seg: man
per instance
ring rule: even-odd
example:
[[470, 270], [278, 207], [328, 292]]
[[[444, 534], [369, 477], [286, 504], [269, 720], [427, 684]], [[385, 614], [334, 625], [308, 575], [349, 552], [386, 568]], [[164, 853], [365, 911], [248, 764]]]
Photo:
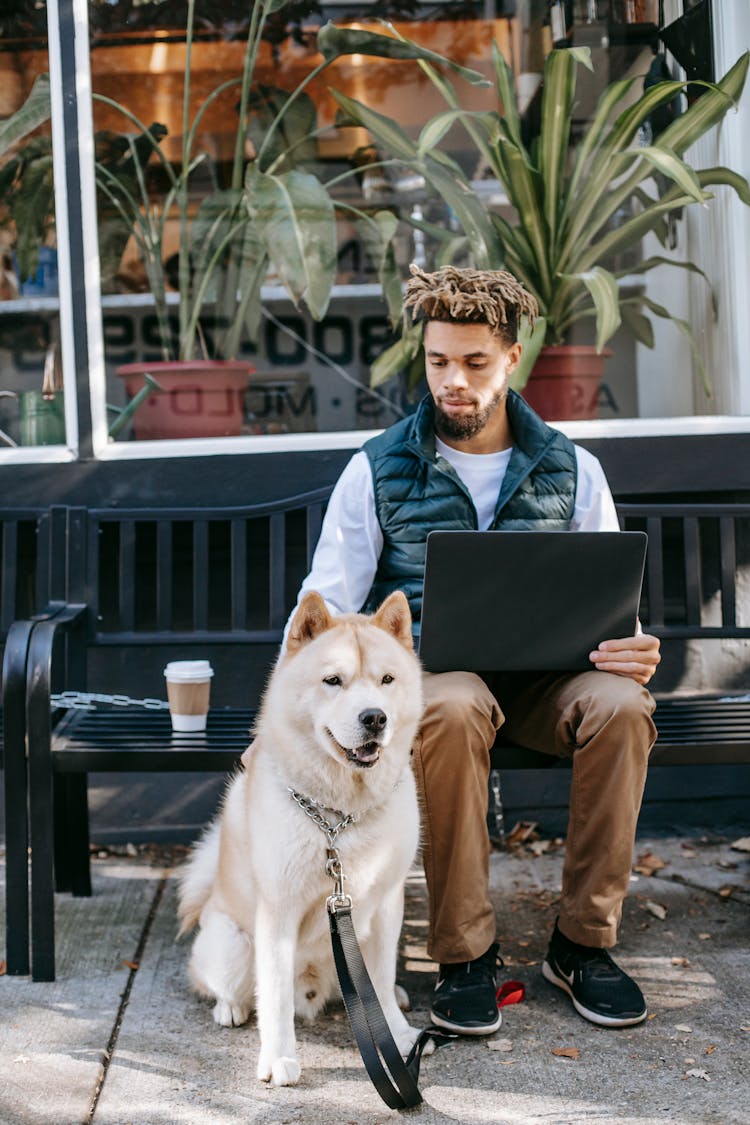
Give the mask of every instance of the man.
[[[648, 1012], [640, 989], [605, 952], [614, 944], [631, 868], [635, 830], [650, 749], [655, 739], [652, 698], [645, 689], [660, 659], [658, 639], [642, 634], [622, 639], [605, 639], [591, 655], [592, 670], [579, 674], [482, 676], [461, 672], [425, 675], [426, 707], [414, 763], [422, 804], [425, 870], [430, 902], [428, 954], [441, 965], [430, 1013], [434, 1024], [465, 1034], [490, 1034], [501, 1025], [496, 999], [498, 953], [494, 913], [488, 892], [489, 846], [486, 823], [489, 753], [500, 726], [517, 744], [572, 759], [571, 801], [560, 910], [543, 967], [544, 977], [567, 993], [579, 1014], [599, 1025], [620, 1027], [641, 1022]], [[412, 265], [404, 303], [422, 323], [428, 395], [415, 413], [370, 441], [352, 458], [334, 489], [311, 570], [302, 589], [318, 589], [334, 612], [372, 611], [392, 589], [404, 589], [418, 623], [420, 619], [426, 534], [434, 528], [619, 530], [614, 504], [598, 461], [541, 420], [506, 384], [522, 353], [516, 332], [522, 315], [534, 323], [536, 300], [508, 273], [444, 268], [430, 275]]]

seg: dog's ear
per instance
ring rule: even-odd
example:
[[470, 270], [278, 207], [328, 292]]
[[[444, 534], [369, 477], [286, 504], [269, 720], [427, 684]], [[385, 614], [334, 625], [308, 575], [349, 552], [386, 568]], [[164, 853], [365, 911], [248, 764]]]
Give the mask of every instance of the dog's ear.
[[292, 619], [286, 643], [286, 652], [291, 655], [304, 645], [332, 626], [333, 619], [322, 597], [315, 591], [309, 591], [303, 597]]
[[403, 591], [397, 590], [386, 599], [378, 609], [372, 619], [372, 623], [395, 637], [406, 648], [413, 651], [412, 624], [412, 619], [408, 601]]

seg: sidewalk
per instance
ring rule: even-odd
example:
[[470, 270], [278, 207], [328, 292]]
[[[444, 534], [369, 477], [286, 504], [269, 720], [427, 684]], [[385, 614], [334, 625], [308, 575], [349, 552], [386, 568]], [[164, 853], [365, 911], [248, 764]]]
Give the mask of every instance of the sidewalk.
[[[491, 871], [506, 978], [526, 982], [525, 1001], [503, 1009], [503, 1027], [491, 1039], [462, 1039], [423, 1061], [420, 1085], [425, 1103], [403, 1119], [433, 1125], [654, 1125], [666, 1121], [687, 1125], [748, 1125], [750, 1115], [750, 856], [730, 847], [736, 836], [638, 839], [636, 853], [643, 858], [626, 903], [618, 961], [638, 978], [649, 1001], [650, 1019], [640, 1027], [607, 1032], [578, 1018], [566, 998], [541, 978], [540, 967], [553, 919], [563, 851], [554, 842], [529, 840], [515, 851], [493, 853]], [[88, 900], [57, 896], [58, 980], [37, 985], [24, 978], [0, 977], [0, 1122], [4, 1125], [231, 1125], [265, 1122], [335, 1125], [378, 1125], [401, 1116], [383, 1105], [366, 1076], [342, 1009], [335, 1008], [311, 1025], [298, 1025], [303, 1076], [297, 1088], [272, 1089], [256, 1082], [257, 1033], [252, 1025], [231, 1031], [214, 1026], [209, 1005], [189, 992], [185, 971], [189, 946], [175, 942], [175, 863], [182, 859], [181, 849], [127, 849], [135, 854], [103, 854], [93, 861], [94, 896]], [[434, 969], [425, 956], [426, 906], [422, 871], [410, 877], [400, 979], [412, 996], [414, 1024], [425, 1023]]]

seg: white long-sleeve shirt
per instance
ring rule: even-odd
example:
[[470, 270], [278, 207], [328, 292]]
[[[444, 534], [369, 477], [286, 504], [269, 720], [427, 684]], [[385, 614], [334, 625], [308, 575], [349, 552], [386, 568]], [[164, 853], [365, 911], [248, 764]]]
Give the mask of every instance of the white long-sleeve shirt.
[[[371, 468], [366, 454], [360, 450], [352, 458], [342, 473], [332, 493], [309, 574], [303, 582], [299, 596], [310, 589], [318, 591], [334, 614], [360, 611], [371, 589], [383, 544], [383, 535], [377, 518]], [[494, 514], [497, 498], [510, 457], [511, 449], [484, 455], [459, 452], [436, 438], [436, 452], [451, 464], [470, 493], [478, 516], [478, 529], [488, 529]], [[585, 449], [575, 446], [577, 465], [576, 497], [570, 529], [574, 531], [619, 531], [619, 524], [613, 499], [599, 461]]]

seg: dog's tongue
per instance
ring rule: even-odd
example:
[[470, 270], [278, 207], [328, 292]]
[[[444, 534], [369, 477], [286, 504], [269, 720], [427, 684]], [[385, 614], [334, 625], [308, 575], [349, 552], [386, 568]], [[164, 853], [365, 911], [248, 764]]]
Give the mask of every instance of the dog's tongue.
[[372, 762], [378, 757], [378, 744], [375, 742], [368, 742], [356, 748], [355, 753], [357, 759], [361, 762]]

